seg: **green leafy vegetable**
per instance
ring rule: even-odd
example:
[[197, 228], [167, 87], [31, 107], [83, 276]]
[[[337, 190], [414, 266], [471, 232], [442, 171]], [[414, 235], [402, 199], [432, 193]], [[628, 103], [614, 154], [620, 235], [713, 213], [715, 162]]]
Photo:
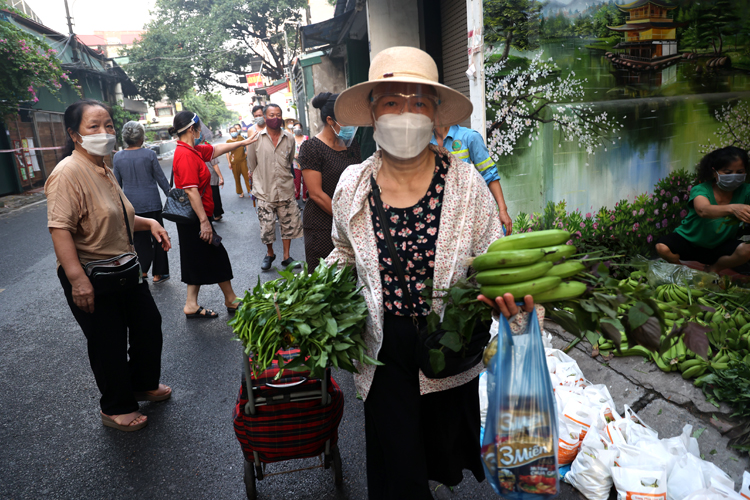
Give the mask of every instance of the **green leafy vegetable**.
[[[310, 275], [305, 264], [302, 272], [296, 274], [290, 271], [278, 271], [282, 278], [261, 284], [259, 279], [257, 285], [243, 297], [240, 307], [229, 324], [233, 329], [237, 339], [243, 343], [246, 353], [252, 357], [251, 365], [256, 375], [269, 367], [277, 359], [280, 369], [279, 376], [286, 370], [310, 369], [312, 377], [321, 378], [326, 367], [333, 366], [358, 373], [351, 359], [364, 364], [381, 365], [378, 361], [366, 355], [366, 345], [362, 337], [368, 313], [367, 305], [356, 284], [352, 268], [348, 266], [339, 269], [335, 266], [328, 267], [321, 258], [320, 263]], [[297, 347], [301, 354], [286, 364], [278, 351]]]

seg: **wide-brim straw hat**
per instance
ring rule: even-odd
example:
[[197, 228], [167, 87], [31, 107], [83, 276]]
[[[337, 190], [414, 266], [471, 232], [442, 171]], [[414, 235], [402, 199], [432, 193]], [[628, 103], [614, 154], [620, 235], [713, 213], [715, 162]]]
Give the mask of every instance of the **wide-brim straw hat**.
[[378, 53], [371, 62], [368, 81], [355, 85], [342, 92], [336, 100], [334, 111], [337, 122], [342, 125], [355, 126], [373, 126], [373, 120], [370, 108], [370, 93], [379, 83], [411, 83], [429, 85], [435, 89], [439, 100], [438, 118], [440, 126], [449, 126], [461, 123], [471, 116], [473, 108], [471, 101], [462, 93], [440, 83], [437, 65], [430, 55], [418, 48], [397, 46], [388, 48]]

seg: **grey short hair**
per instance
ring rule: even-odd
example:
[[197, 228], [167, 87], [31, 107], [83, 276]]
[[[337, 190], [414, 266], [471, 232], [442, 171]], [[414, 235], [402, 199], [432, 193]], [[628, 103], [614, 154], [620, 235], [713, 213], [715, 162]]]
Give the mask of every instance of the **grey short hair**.
[[124, 142], [129, 146], [133, 146], [140, 143], [144, 141], [145, 137], [145, 130], [142, 124], [138, 122], [134, 121], [130, 121], [125, 123], [122, 130], [122, 137]]

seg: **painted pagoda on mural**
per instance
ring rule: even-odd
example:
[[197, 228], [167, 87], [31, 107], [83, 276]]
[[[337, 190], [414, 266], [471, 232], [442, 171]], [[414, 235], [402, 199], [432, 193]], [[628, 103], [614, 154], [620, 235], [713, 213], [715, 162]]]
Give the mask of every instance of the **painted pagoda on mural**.
[[624, 34], [624, 39], [612, 49], [620, 51], [616, 53], [607, 53], [607, 57], [616, 65], [638, 70], [657, 70], [676, 62], [680, 57], [677, 51], [676, 28], [680, 25], [670, 16], [677, 6], [663, 0], [638, 0], [631, 3], [617, 6], [621, 10], [629, 14], [629, 18], [623, 26], [607, 27], [612, 31]]

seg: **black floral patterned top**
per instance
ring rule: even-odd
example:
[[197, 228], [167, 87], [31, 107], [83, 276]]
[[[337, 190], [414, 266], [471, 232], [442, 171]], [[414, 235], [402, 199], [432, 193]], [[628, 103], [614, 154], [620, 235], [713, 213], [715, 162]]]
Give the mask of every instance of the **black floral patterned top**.
[[[408, 281], [409, 291], [413, 301], [412, 309], [419, 316], [429, 315], [430, 307], [421, 295], [426, 280], [433, 278], [435, 253], [443, 199], [445, 179], [450, 161], [436, 155], [435, 175], [424, 197], [414, 206], [407, 208], [395, 208], [383, 203], [385, 213], [390, 217], [389, 226], [392, 238], [400, 257], [402, 268]], [[371, 215], [376, 234], [385, 311], [393, 314], [406, 316], [410, 315], [409, 309], [403, 304], [403, 295], [396, 270], [393, 266], [375, 206], [374, 196], [370, 195], [369, 199]]]

